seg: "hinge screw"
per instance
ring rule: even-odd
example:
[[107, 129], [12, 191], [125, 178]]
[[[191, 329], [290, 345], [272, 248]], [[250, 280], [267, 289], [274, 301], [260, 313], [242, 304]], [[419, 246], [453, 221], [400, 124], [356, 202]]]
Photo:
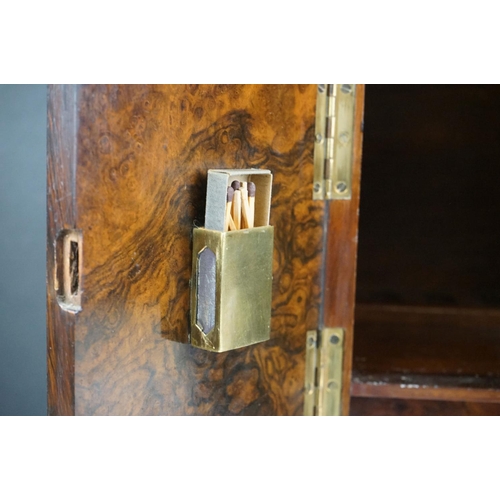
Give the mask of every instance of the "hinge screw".
[[319, 84], [318, 86], [318, 90], [321, 94], [322, 93], [325, 91], [326, 85], [327, 84]]
[[316, 143], [321, 143], [323, 140], [323, 136], [319, 133], [317, 133], [315, 137]]
[[336, 335], [332, 335], [330, 338], [330, 342], [333, 344], [338, 344], [340, 340], [338, 336]]
[[347, 184], [344, 182], [338, 182], [335, 187], [335, 190], [339, 193], [344, 193], [347, 189]]
[[349, 133], [347, 132], [342, 132], [344, 133], [340, 134], [339, 139], [341, 143], [346, 144], [349, 140]]
[[319, 193], [321, 189], [321, 184], [318, 182], [317, 181], [314, 185], [314, 192]]

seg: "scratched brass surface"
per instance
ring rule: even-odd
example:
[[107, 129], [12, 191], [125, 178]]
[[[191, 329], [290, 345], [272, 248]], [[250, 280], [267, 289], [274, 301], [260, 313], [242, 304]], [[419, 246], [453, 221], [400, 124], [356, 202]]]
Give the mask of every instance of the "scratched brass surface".
[[[210, 351], [221, 352], [255, 344], [269, 339], [270, 331], [272, 288], [273, 227], [267, 226], [245, 230], [222, 232], [195, 228], [193, 239], [193, 271], [191, 309], [191, 344]], [[199, 290], [197, 284], [197, 255], [206, 248], [212, 249], [216, 258], [215, 328], [205, 333], [197, 323], [197, 306]]]

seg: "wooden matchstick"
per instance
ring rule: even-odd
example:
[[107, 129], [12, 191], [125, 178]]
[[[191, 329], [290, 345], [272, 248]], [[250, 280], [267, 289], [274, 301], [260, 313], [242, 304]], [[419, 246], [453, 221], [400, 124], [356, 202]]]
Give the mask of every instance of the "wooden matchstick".
[[238, 190], [234, 192], [233, 207], [232, 205], [233, 211], [233, 218], [236, 229], [237, 230], [241, 229], [241, 192]]
[[242, 182], [240, 188], [241, 193], [242, 209], [242, 228], [249, 228], [249, 204], [248, 199], [247, 182]]
[[252, 182], [248, 182], [248, 206], [249, 204], [248, 213], [248, 228], [253, 228], [254, 226], [255, 210], [255, 201], [256, 187], [254, 183]]
[[226, 231], [231, 230], [236, 230], [236, 227], [233, 220], [231, 215], [231, 211], [234, 194], [234, 190], [232, 187], [228, 187], [227, 192], [226, 214], [225, 215], [226, 220], [225, 221], [225, 229]]

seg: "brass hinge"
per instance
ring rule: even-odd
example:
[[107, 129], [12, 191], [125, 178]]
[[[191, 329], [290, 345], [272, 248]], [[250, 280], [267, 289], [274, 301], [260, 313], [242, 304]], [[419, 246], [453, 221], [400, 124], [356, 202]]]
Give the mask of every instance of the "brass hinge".
[[313, 200], [332, 199], [350, 199], [352, 190], [352, 170], [355, 102], [356, 84], [319, 84], [317, 93], [314, 162]]
[[341, 414], [342, 367], [344, 332], [343, 328], [325, 328], [319, 332], [315, 331], [307, 331], [306, 350], [306, 364], [304, 410], [304, 416], [336, 416]]

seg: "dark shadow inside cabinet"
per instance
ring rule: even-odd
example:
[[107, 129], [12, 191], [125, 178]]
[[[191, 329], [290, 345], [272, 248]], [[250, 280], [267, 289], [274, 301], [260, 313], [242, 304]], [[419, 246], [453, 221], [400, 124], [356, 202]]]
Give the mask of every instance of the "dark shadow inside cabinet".
[[351, 414], [444, 415], [500, 414], [500, 195], [500, 86], [484, 85], [366, 85], [363, 159], [360, 212], [358, 262]]

